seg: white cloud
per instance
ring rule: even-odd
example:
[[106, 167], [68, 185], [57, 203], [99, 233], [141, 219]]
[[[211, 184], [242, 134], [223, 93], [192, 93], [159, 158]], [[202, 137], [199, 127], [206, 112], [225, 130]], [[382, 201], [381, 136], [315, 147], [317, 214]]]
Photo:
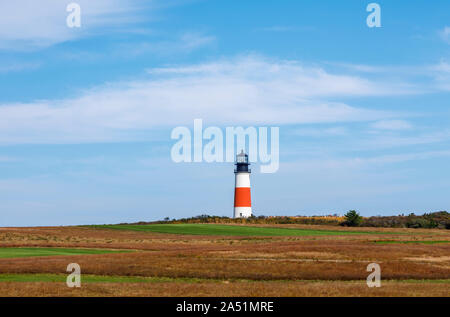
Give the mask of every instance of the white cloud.
[[444, 26], [444, 29], [440, 31], [441, 38], [446, 42], [450, 44], [450, 27], [446, 26], [445, 28]]
[[360, 145], [360, 149], [365, 149], [363, 148], [374, 150], [378, 149], [395, 148], [428, 144], [435, 144], [449, 141], [450, 135], [450, 130], [441, 130], [443, 131], [422, 134], [411, 136], [402, 136], [382, 135], [378, 137], [371, 139], [365, 140], [364, 144]]
[[207, 36], [194, 32], [186, 32], [181, 36], [181, 40], [183, 45], [183, 48], [187, 50], [192, 50], [203, 46], [208, 45], [215, 41], [217, 39], [213, 36]]
[[311, 31], [315, 29], [314, 27], [308, 26], [295, 26], [277, 25], [273, 25], [275, 26], [263, 27], [256, 29], [257, 31], [274, 32], [294, 32], [307, 31]]
[[315, 137], [319, 137], [340, 136], [344, 136], [348, 134], [347, 128], [343, 127], [332, 127], [330, 128], [322, 128], [324, 129], [316, 128], [307, 128], [297, 129], [292, 133], [299, 136]]
[[450, 64], [444, 60], [443, 59], [440, 63], [430, 66], [429, 69], [435, 73], [450, 73]]
[[14, 162], [18, 160], [18, 159], [12, 157], [4, 156], [0, 156], [0, 163], [5, 162]]
[[339, 74], [335, 74], [328, 72], [322, 68], [315, 66], [306, 66], [296, 61], [272, 61], [256, 56], [249, 56], [240, 58], [236, 60], [226, 60], [183, 67], [171, 67], [150, 69], [148, 73], [164, 75], [165, 74], [196, 77], [197, 76], [209, 76], [217, 78], [229, 77], [234, 77], [238, 79], [248, 79], [255, 83], [262, 83], [267, 82], [272, 85], [268, 89], [274, 87], [278, 90], [282, 90], [288, 94], [294, 94], [300, 97], [327, 96], [372, 96], [414, 94], [416, 89], [405, 83], [386, 83], [382, 81], [372, 81], [359, 76], [346, 75], [345, 73]]
[[443, 91], [450, 91], [450, 64], [445, 60], [441, 60], [441, 62], [437, 64], [431, 66], [430, 65], [429, 70], [433, 73], [435, 89], [436, 88]]
[[407, 161], [426, 160], [436, 158], [446, 157], [450, 157], [450, 151], [432, 151], [428, 152], [409, 153], [394, 155], [388, 155], [365, 159], [366, 163], [384, 164], [399, 163]]
[[386, 130], [407, 130], [412, 129], [412, 124], [406, 121], [402, 120], [382, 120], [371, 124], [371, 127], [375, 129]]
[[375, 96], [397, 94], [403, 90], [388, 82], [375, 82], [359, 77], [328, 73], [323, 68], [307, 67], [293, 61], [273, 61], [253, 56], [183, 67], [170, 67], [150, 70], [149, 78], [141, 81], [116, 83], [95, 88], [85, 92], [77, 98], [58, 100], [43, 100], [30, 103], [0, 104], [0, 143], [42, 143], [114, 141], [136, 139], [135, 133], [162, 127], [169, 128], [179, 125], [191, 125], [195, 118], [202, 118], [205, 124], [244, 125], [318, 123], [384, 120], [394, 117], [394, 113], [353, 107], [334, 100], [335, 98], [357, 96]]
[[116, 53], [119, 55], [127, 55], [136, 56], [144, 54], [157, 54], [166, 55], [182, 53], [186, 54], [203, 47], [210, 46], [216, 42], [216, 37], [196, 32], [185, 32], [178, 37], [178, 38], [171, 40], [148, 42], [125, 44], [119, 46], [120, 50]]
[[81, 28], [68, 28], [66, 24], [66, 19], [69, 13], [65, 10], [70, 1], [52, 0], [15, 0], [13, 1], [0, 1], [0, 11], [2, 14], [0, 20], [0, 49], [26, 50], [46, 47], [58, 43], [78, 38], [99, 31], [101, 27], [109, 27], [110, 32], [112, 27], [125, 26], [139, 21], [140, 17], [138, 11], [142, 2], [137, 0], [75, 0], [81, 7], [81, 12], [82, 24]]
[[348, 171], [354, 171], [354, 169], [363, 169], [383, 165], [401, 163], [409, 161], [427, 160], [439, 158], [450, 157], [450, 151], [446, 150], [436, 151], [421, 152], [397, 154], [366, 157], [325, 158], [317, 157], [313, 159], [303, 159], [285, 163], [283, 165], [283, 170], [287, 172], [306, 172], [316, 170], [329, 170], [346, 171], [343, 173], [348, 173]]
[[403, 87], [411, 90], [415, 89], [418, 94], [450, 91], [450, 65], [446, 59], [441, 59], [441, 61], [437, 63], [425, 65], [414, 65], [398, 66], [394, 65], [376, 66], [361, 64], [355, 64], [328, 62], [327, 64], [332, 66], [341, 71], [345, 71], [348, 73], [363, 74], [372, 78], [378, 78], [379, 80], [393, 78], [393, 77], [404, 78], [410, 84]]
[[355, 72], [363, 73], [382, 74], [396, 72], [406, 72], [411, 70], [411, 67], [386, 65], [382, 66], [378, 65], [357, 64], [337, 62], [328, 62], [329, 65], [342, 69]]
[[40, 63], [26, 62], [19, 62], [21, 63], [14, 62], [10, 62], [8, 63], [1, 63], [0, 66], [0, 73], [5, 73], [18, 72], [28, 70], [34, 70], [40, 67], [41, 65]]

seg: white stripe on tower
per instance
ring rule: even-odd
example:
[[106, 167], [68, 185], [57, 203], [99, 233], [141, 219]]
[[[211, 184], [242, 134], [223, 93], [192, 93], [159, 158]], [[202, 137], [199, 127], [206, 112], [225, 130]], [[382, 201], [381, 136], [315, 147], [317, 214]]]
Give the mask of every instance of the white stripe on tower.
[[235, 183], [235, 187], [238, 188], [250, 188], [250, 173], [246, 172], [238, 172], [237, 174], [236, 172]]

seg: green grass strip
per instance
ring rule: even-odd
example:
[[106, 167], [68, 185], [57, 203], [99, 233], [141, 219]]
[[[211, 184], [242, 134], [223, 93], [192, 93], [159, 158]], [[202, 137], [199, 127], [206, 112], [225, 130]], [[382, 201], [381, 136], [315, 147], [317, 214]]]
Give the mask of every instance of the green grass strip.
[[[106, 276], [81, 274], [81, 283], [201, 283], [210, 282], [221, 283], [225, 280], [217, 279], [197, 278], [177, 277], [179, 278], [163, 277], [153, 277], [131, 276]], [[0, 274], [0, 282], [48, 282], [65, 283], [68, 275], [60, 274], [32, 274]], [[226, 279], [227, 281], [234, 282], [248, 282], [252, 283], [265, 282], [309, 282], [313, 283], [328, 282], [340, 282], [347, 283], [356, 282], [364, 282], [366, 281], [354, 280], [346, 280], [342, 281], [336, 280], [260, 280], [262, 281], [243, 279]], [[450, 279], [436, 279], [438, 280], [426, 279], [421, 280], [417, 279], [408, 279], [406, 280], [386, 280], [385, 282], [419, 283], [450, 283]]]
[[0, 258], [18, 258], [27, 257], [50, 256], [57, 256], [78, 255], [101, 254], [114, 253], [131, 252], [128, 250], [119, 250], [97, 249], [89, 249], [67, 248], [51, 248], [29, 247], [23, 247], [18, 248], [0, 248]]
[[318, 230], [308, 229], [286, 228], [262, 227], [212, 224], [152, 224], [148, 225], [99, 225], [87, 226], [91, 228], [111, 229], [136, 231], [175, 234], [194, 235], [211, 235], [234, 236], [308, 236], [331, 235], [350, 235], [373, 234], [400, 234], [402, 233], [388, 232], [370, 232], [358, 231]]

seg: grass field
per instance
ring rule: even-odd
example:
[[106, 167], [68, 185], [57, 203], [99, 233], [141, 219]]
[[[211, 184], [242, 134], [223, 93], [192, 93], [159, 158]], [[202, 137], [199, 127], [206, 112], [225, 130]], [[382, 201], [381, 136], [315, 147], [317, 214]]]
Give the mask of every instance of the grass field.
[[77, 255], [98, 254], [102, 254], [120, 252], [129, 252], [127, 251], [120, 251], [101, 249], [80, 249], [58, 248], [32, 248], [22, 247], [20, 248], [0, 248], [0, 258], [15, 258], [28, 257], [51, 256]]
[[[149, 225], [105, 225], [91, 226], [97, 228], [138, 231], [162, 233], [190, 235], [213, 235], [236, 236], [305, 236], [328, 235], [344, 235], [369, 234], [372, 232], [356, 231], [317, 230], [311, 229], [279, 228], [275, 227], [238, 226], [234, 225], [205, 224], [153, 224]], [[383, 232], [383, 234], [389, 234], [389, 232]]]
[[[345, 228], [328, 226], [288, 225], [221, 225], [198, 224], [189, 226], [171, 225], [60, 227], [12, 228], [0, 228], [0, 296], [251, 296], [450, 296], [450, 234], [448, 230], [424, 229]], [[76, 262], [82, 267], [82, 287], [78, 289], [68, 288], [65, 283], [67, 264]], [[381, 265], [382, 288], [368, 288], [365, 281], [369, 273], [366, 269], [368, 264], [375, 262]]]

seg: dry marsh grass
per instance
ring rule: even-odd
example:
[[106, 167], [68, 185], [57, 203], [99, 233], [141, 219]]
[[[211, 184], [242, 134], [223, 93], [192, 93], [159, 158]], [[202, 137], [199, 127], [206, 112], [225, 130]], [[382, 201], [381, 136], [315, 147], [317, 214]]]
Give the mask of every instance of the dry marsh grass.
[[12, 282], [0, 283], [0, 296], [18, 297], [23, 296], [33, 296], [37, 297], [58, 296], [70, 297], [77, 296], [88, 296], [92, 297], [101, 296], [111, 297], [120, 296], [143, 296], [152, 297], [161, 296], [192, 297], [196, 296], [249, 297], [338, 297], [356, 297], [360, 296], [369, 297], [389, 296], [393, 297], [404, 296], [412, 297], [416, 296], [429, 297], [448, 296], [448, 284], [424, 282], [417, 283], [390, 281], [382, 282], [382, 288], [368, 288], [364, 282], [358, 281], [341, 282], [329, 281], [310, 282], [306, 281], [284, 282], [233, 282], [226, 281], [221, 283], [214, 282], [186, 283], [123, 283], [119, 285], [115, 283], [94, 283], [84, 284], [78, 289], [67, 288], [63, 283], [40, 282], [34, 283], [24, 283]]
[[[365, 235], [276, 237], [246, 237], [196, 236], [73, 227], [40, 227], [36, 228], [0, 228], [0, 247], [45, 247], [131, 249], [137, 252], [122, 254], [112, 254], [0, 259], [0, 273], [65, 273], [66, 265], [73, 262], [79, 263], [84, 274], [120, 276], [142, 276], [182, 278], [218, 279], [228, 283], [206, 282], [193, 285], [189, 283], [138, 285], [121, 283], [120, 287], [109, 284], [95, 283], [83, 286], [81, 291], [74, 291], [53, 283], [0, 283], [0, 296], [15, 294], [11, 296], [40, 296], [39, 287], [43, 294], [51, 296], [173, 296], [188, 294], [194, 296], [331, 296], [440, 296], [448, 296], [450, 292], [450, 283], [407, 283], [400, 280], [434, 280], [450, 278], [450, 243], [430, 244], [401, 243], [377, 244], [373, 242], [382, 240], [397, 241], [421, 241], [450, 240], [450, 234], [445, 230], [430, 230], [367, 228], [373, 233]], [[363, 281], [367, 278], [366, 265], [371, 262], [380, 263], [382, 271], [382, 280], [396, 280], [384, 283], [381, 289], [369, 289], [365, 284], [350, 282], [356, 280]], [[284, 227], [331, 229], [327, 226], [279, 225]], [[256, 282], [232, 282], [238, 279], [252, 280]], [[393, 231], [403, 233], [399, 235], [385, 234]]]

